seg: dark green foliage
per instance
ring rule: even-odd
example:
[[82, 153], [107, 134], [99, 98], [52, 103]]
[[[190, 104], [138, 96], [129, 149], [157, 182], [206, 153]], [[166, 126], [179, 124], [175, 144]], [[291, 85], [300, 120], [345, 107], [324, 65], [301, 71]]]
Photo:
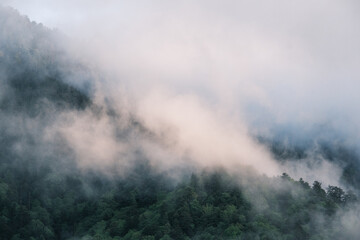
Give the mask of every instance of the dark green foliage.
[[[256, 204], [251, 203], [252, 199], [244, 196], [244, 189], [234, 182], [235, 178], [223, 172], [204, 173], [200, 175], [194, 175], [173, 187], [167, 178], [152, 171], [147, 164], [139, 164], [128, 177], [111, 181], [94, 175], [70, 176], [53, 179], [51, 171], [42, 174], [19, 176], [17, 172], [10, 173], [11, 178], [2, 178], [0, 182], [0, 239], [69, 239], [73, 237], [79, 237], [83, 239], [249, 239], [332, 239], [342, 230], [331, 228], [337, 210], [345, 209], [356, 200], [354, 195], [334, 186], [329, 186], [326, 193], [319, 182], [315, 182], [311, 189], [305, 181], [295, 181], [286, 174], [278, 178], [267, 178], [269, 191], [258, 189], [259, 198], [264, 198], [269, 206], [263, 210], [257, 210]], [[24, 195], [25, 188], [20, 186], [23, 178], [33, 178], [33, 185], [28, 185]], [[271, 184], [277, 183], [287, 187], [281, 190], [272, 188]], [[94, 190], [92, 195], [87, 194], [84, 189], [84, 184]], [[316, 216], [324, 216], [325, 222], [316, 221]], [[302, 196], [294, 195], [293, 190]]]
[[[337, 214], [348, 211], [358, 201], [355, 194], [334, 186], [323, 189], [320, 182], [315, 181], [312, 186], [302, 179], [296, 181], [286, 173], [276, 178], [254, 176], [251, 182], [243, 186], [237, 176], [231, 176], [223, 171], [206, 172], [183, 179], [175, 184], [167, 177], [150, 168], [145, 160], [137, 163], [133, 169], [128, 169], [126, 177], [107, 176], [97, 172], [83, 172], [78, 169], [72, 155], [72, 151], [60, 137], [56, 142], [48, 145], [41, 132], [47, 126], [51, 126], [51, 118], [64, 111], [80, 111], [93, 107], [90, 96], [65, 82], [66, 77], [71, 72], [61, 60], [64, 56], [51, 40], [49, 31], [21, 17], [13, 10], [0, 8], [0, 141], [0, 240], [58, 240], [62, 239], [105, 240], [134, 239], [152, 240], [187, 239], [207, 240], [216, 239], [287, 239], [345, 239], [346, 231], [337, 220]], [[344, 150], [324, 147], [322, 153], [329, 160], [346, 159], [343, 178], [354, 185], [360, 182], [358, 158]], [[301, 159], [306, 157], [307, 151], [305, 146], [288, 148], [275, 144], [271, 148], [282, 162], [288, 158]], [[108, 115], [116, 118], [116, 112], [109, 110]], [[87, 78], [86, 71], [80, 71], [81, 78]], [[134, 126], [141, 128], [140, 123], [134, 120]], [[117, 138], [125, 138], [120, 131]]]

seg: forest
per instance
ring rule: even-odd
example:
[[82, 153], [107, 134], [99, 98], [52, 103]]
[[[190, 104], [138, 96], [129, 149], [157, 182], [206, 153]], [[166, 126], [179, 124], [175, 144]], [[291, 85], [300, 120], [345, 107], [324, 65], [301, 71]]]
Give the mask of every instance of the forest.
[[[253, 186], [245, 186], [255, 189], [255, 195], [250, 195], [237, 180], [236, 176], [231, 176], [222, 170], [210, 171], [191, 175], [176, 183], [169, 181], [168, 177], [152, 171], [147, 163], [139, 163], [126, 178], [115, 180], [97, 176], [89, 173], [85, 175], [56, 176], [47, 168], [40, 168], [35, 172], [28, 169], [14, 169], [1, 162], [0, 209], [1, 214], [0, 227], [0, 239], [151, 239], [341, 239], [345, 235], [342, 225], [337, 222], [341, 212], [350, 210], [358, 201], [356, 196], [350, 192], [344, 192], [341, 188], [334, 186], [323, 187], [317, 180], [311, 185], [301, 179], [296, 181], [285, 173], [281, 176], [254, 180]], [[262, 210], [258, 208], [255, 198], [261, 199]]]
[[[57, 116], [67, 112], [83, 114], [90, 112], [97, 118], [107, 116], [114, 121], [119, 117], [110, 106], [100, 106], [93, 102], [93, 86], [89, 84], [75, 86], [66, 81], [67, 77], [74, 74], [72, 63], [61, 49], [52, 42], [52, 31], [21, 16], [14, 9], [0, 8], [0, 83], [2, 88], [0, 92], [0, 240], [128, 240], [132, 239], [153, 240], [188, 239], [201, 240], [221, 239], [284, 240], [357, 239], [360, 233], [352, 231], [358, 222], [350, 217], [359, 213], [359, 199], [357, 195], [359, 179], [359, 158], [349, 149], [323, 144], [320, 152], [325, 158], [343, 167], [342, 184], [349, 186], [346, 190], [339, 186], [323, 185], [320, 181], [308, 182], [302, 178], [296, 179], [286, 173], [276, 176], [267, 176], [245, 166], [231, 172], [219, 167], [200, 169], [195, 168], [175, 169], [180, 173], [175, 178], [170, 171], [160, 171], [140, 152], [135, 152], [136, 159], [121, 174], [111, 173], [78, 167], [76, 152], [66, 138], [56, 134], [50, 141], [48, 130], [57, 124]], [[307, 147], [285, 147], [279, 142], [265, 139], [261, 141], [281, 164], [290, 158], [294, 161], [300, 161], [307, 156]], [[118, 129], [117, 138], [126, 141], [133, 131], [147, 133], [139, 121], [133, 120], [125, 129]], [[82, 77], [91, 81], [88, 69], [76, 64], [76, 71], [80, 71]]]

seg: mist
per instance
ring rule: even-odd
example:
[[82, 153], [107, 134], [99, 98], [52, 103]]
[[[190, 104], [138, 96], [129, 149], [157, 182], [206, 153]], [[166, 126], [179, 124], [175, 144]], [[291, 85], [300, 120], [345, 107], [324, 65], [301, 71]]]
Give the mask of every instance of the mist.
[[[164, 142], [165, 147], [151, 149], [145, 142], [143, 148], [156, 159], [165, 154], [175, 156], [164, 165], [186, 159], [200, 165], [223, 165], [228, 166], [236, 164], [251, 165], [263, 173], [274, 175], [287, 171], [298, 176], [307, 175], [309, 180], [320, 179], [330, 184], [340, 183], [341, 174], [337, 165], [326, 161], [316, 167], [313, 174], [309, 173], [309, 164], [279, 166], [266, 148], [257, 142], [257, 137], [287, 141], [292, 133], [292, 141], [299, 142], [328, 140], [358, 149], [359, 121], [357, 101], [359, 97], [357, 93], [359, 72], [358, 67], [360, 60], [358, 3], [352, 2], [320, 1], [316, 3], [265, 1], [251, 3], [231, 1], [221, 4], [215, 1], [171, 3], [162, 1], [133, 3], [127, 2], [107, 1], [101, 4], [95, 1], [79, 2], [36, 1], [25, 3], [21, 1], [6, 1], [7, 5], [14, 7], [31, 18], [51, 28], [58, 29], [66, 35], [61, 41], [71, 55], [108, 75], [94, 83], [95, 96], [111, 101], [112, 107], [123, 115], [133, 115]], [[77, 135], [71, 141], [91, 138], [88, 134], [105, 135], [107, 139], [84, 146], [106, 146], [108, 158], [115, 159], [115, 152], [124, 147], [116, 144], [111, 134], [110, 125], [87, 119], [86, 124], [95, 131], [80, 131], [84, 136]], [[101, 149], [78, 147], [94, 156], [103, 155]], [[78, 76], [69, 81], [74, 85], [80, 85]], [[310, 161], [317, 158], [315, 154], [310, 156]], [[123, 126], [128, 120], [121, 119]]]
[[[25, 24], [17, 21], [15, 10], [7, 9], [9, 17], [1, 23], [9, 29], [1, 35], [0, 68], [1, 131], [9, 143], [4, 152], [15, 159], [12, 164], [18, 164], [25, 155], [30, 161], [52, 162], [52, 168], [60, 174], [79, 171], [100, 174], [110, 177], [127, 177], [138, 162], [144, 160], [155, 170], [179, 181], [187, 174], [210, 169], [225, 169], [244, 189], [245, 194], [260, 213], [269, 209], [267, 196], [271, 190], [280, 195], [288, 191], [293, 198], [304, 199], [305, 191], [278, 181], [276, 177], [285, 172], [295, 179], [301, 178], [309, 182], [320, 181], [325, 187], [331, 185], [358, 192], [360, 162], [358, 88], [360, 53], [359, 3], [354, 2], [319, 1], [311, 4], [300, 1], [260, 1], [249, 3], [240, 1], [204, 1], [173, 3], [162, 1], [119, 2], [115, 1], [35, 1], [28, 3], [8, 0], [4, 3], [42, 25], [29, 21]], [[338, 212], [331, 224], [340, 226], [352, 237], [356, 237], [359, 219], [352, 211], [360, 208], [356, 205]], [[19, 76], [27, 80], [32, 76], [23, 76], [24, 67], [41, 79], [37, 82], [23, 85], [15, 80]], [[321, 214], [313, 217], [320, 226], [326, 222]], [[55, 82], [47, 76], [59, 76], [64, 83]], [[28, 92], [28, 88], [46, 96], [42, 98]], [[59, 88], [54, 97], [48, 86]], [[9, 60], [13, 50], [20, 57]], [[33, 56], [26, 55], [29, 48]]]

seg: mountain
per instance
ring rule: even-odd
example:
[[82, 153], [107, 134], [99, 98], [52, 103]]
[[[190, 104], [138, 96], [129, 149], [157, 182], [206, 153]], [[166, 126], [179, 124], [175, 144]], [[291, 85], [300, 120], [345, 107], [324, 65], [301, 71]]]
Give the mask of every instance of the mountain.
[[[95, 80], [87, 67], [72, 59], [58, 41], [60, 34], [30, 20], [12, 9], [0, 7], [0, 214], [0, 239], [18, 240], [26, 239], [182, 239], [356, 239], [360, 236], [357, 230], [359, 207], [357, 197], [353, 192], [344, 190], [336, 186], [324, 186], [316, 180], [312, 185], [302, 179], [294, 180], [287, 174], [275, 177], [267, 177], [247, 168], [231, 173], [222, 168], [193, 170], [189, 169], [178, 169], [180, 177], [174, 179], [172, 171], [160, 171], [137, 147], [125, 148], [133, 160], [129, 166], [120, 165], [123, 174], [119, 174], [113, 168], [118, 162], [101, 169], [84, 167], [86, 160], [99, 158], [100, 162], [108, 149], [104, 144], [100, 155], [83, 154], [98, 146], [82, 149], [84, 145], [92, 144], [91, 139], [80, 138], [75, 145], [73, 139], [78, 137], [77, 133], [85, 131], [84, 124], [93, 121], [90, 130], [95, 132], [96, 126], [104, 122], [110, 126], [103, 129], [106, 134], [114, 134], [114, 141], [125, 144], [130, 141], [135, 142], [144, 138], [157, 141], [138, 119], [130, 117], [127, 126], [117, 126], [117, 119], [123, 116], [111, 107], [111, 100], [100, 104], [95, 100], [93, 84]], [[352, 166], [359, 162], [357, 157], [344, 149], [324, 144], [320, 153], [344, 167], [344, 181], [355, 187], [359, 182], [359, 176]], [[288, 147], [274, 141], [266, 142], [280, 161], [288, 159], [302, 160], [307, 154], [307, 148]], [[81, 76], [78, 84], [73, 81]], [[86, 120], [77, 124], [79, 118]], [[104, 131], [99, 131], [99, 139]]]

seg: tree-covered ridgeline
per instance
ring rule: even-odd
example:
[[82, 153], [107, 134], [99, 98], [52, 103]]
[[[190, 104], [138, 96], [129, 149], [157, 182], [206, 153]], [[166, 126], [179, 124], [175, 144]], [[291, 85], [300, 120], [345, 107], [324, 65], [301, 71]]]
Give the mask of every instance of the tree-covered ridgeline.
[[[136, 166], [127, 177], [115, 179], [88, 173], [76, 175], [60, 176], [46, 169], [41, 169], [36, 172], [28, 170], [0, 170], [0, 239], [164, 239], [339, 239], [347, 234], [341, 224], [337, 224], [338, 213], [347, 211], [358, 201], [354, 194], [344, 192], [341, 188], [334, 186], [323, 188], [317, 180], [311, 186], [301, 179], [296, 181], [286, 174], [272, 178], [265, 177], [253, 186], [245, 186], [224, 171], [211, 171], [191, 175], [176, 183], [172, 183], [165, 175], [156, 173], [145, 163]], [[255, 189], [257, 198], [261, 198], [266, 207], [259, 209], [253, 195], [248, 195], [246, 187]]]
[[[140, 160], [124, 174], [110, 176], [100, 171], [85, 171], [77, 166], [76, 157], [66, 140], [57, 135], [52, 142], [48, 142], [46, 129], [50, 129], [59, 113], [69, 112], [96, 111], [91, 99], [91, 86], [85, 86], [81, 89], [69, 84], [68, 78], [85, 79], [90, 77], [82, 67], [71, 62], [53, 40], [53, 32], [21, 16], [14, 10], [0, 7], [0, 212], [0, 240], [85, 239], [267, 239], [357, 239], [358, 233], [349, 232], [342, 219], [350, 212], [358, 211], [358, 201], [355, 195], [336, 186], [322, 186], [320, 182], [308, 183], [301, 179], [295, 180], [286, 174], [274, 178], [241, 172], [231, 175], [222, 169], [190, 174], [185, 171], [182, 180], [174, 181], [163, 173], [159, 173], [145, 160]], [[335, 161], [342, 158], [345, 169], [345, 180], [355, 186], [359, 181], [358, 158], [343, 151], [331, 152], [332, 148], [328, 148], [326, 157]], [[286, 152], [279, 144], [271, 148], [276, 156], [283, 156], [282, 161], [294, 156], [300, 160], [307, 153], [301, 149]], [[122, 132], [118, 137], [126, 138]]]

